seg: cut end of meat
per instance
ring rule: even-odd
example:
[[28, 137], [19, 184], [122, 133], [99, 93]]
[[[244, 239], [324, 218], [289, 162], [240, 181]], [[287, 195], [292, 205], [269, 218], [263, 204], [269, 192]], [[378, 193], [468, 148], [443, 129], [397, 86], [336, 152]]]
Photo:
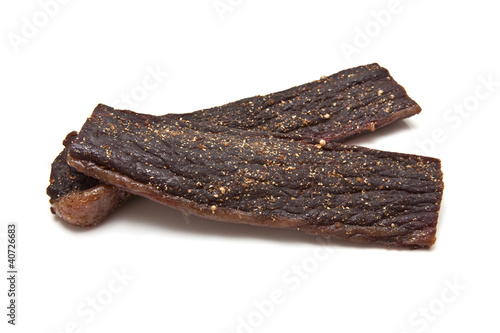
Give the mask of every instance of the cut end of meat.
[[128, 199], [132, 194], [119, 190], [114, 186], [104, 184], [100, 184], [92, 188], [81, 191], [73, 191], [55, 200], [51, 199], [51, 211], [58, 216], [64, 221], [70, 224], [82, 227], [91, 226], [98, 224], [103, 220], [120, 205]]
[[129, 198], [131, 194], [119, 190], [114, 186], [103, 184], [96, 179], [88, 176], [76, 170], [68, 165], [67, 160], [68, 146], [76, 139], [77, 133], [75, 131], [68, 134], [63, 142], [64, 148], [54, 161], [51, 168], [50, 184], [47, 189], [47, 193], [50, 198], [50, 209], [52, 213], [58, 216], [64, 221], [71, 224], [79, 226], [88, 226], [95, 225], [105, 219], [108, 215]]

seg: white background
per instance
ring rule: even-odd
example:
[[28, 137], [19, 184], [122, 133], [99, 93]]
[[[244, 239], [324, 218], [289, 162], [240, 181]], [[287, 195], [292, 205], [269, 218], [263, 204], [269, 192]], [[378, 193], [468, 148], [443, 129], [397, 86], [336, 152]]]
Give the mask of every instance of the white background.
[[[498, 213], [498, 135], [500, 91], [499, 42], [500, 23], [494, 1], [266, 1], [262, 0], [134, 1], [28, 1], [2, 1], [0, 8], [1, 35], [0, 88], [2, 163], [1, 265], [0, 313], [2, 332], [75, 332], [436, 332], [499, 331], [498, 240], [500, 229]], [[194, 111], [250, 96], [278, 91], [354, 66], [377, 62], [388, 69], [423, 109], [422, 114], [350, 142], [379, 149], [429, 155], [442, 159], [446, 186], [435, 247], [430, 250], [399, 250], [354, 246], [339, 242], [323, 246], [313, 237], [289, 230], [276, 230], [214, 222], [189, 216], [140, 198], [128, 203], [97, 228], [83, 229], [64, 224], [50, 213], [46, 191], [52, 159], [61, 151], [63, 138], [70, 130], [78, 130], [98, 102], [118, 106], [124, 95], [135, 94], [134, 111], [156, 114]], [[7, 222], [18, 222], [18, 326], [7, 325], [6, 243]], [[142, 86], [150, 71], [158, 71], [157, 81], [149, 81], [148, 90]], [[122, 273], [124, 281], [115, 278]]]

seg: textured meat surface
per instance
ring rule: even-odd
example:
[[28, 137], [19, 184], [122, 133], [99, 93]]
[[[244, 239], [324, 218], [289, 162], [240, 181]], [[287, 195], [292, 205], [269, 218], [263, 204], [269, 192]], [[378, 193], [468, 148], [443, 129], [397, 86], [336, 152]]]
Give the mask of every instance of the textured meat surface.
[[383, 126], [393, 122], [419, 113], [422, 109], [407, 94], [404, 88], [393, 79], [388, 70], [375, 63], [345, 70], [321, 79], [276, 93], [248, 98], [221, 106], [182, 115], [181, 119], [241, 129], [267, 131], [278, 133], [286, 133], [335, 141], [341, 141], [351, 136]]
[[[408, 97], [403, 87], [396, 83], [387, 70], [375, 64], [348, 69], [303, 85], [263, 96], [256, 96], [220, 106], [183, 115], [173, 114], [164, 116], [168, 118], [181, 119], [239, 129], [267, 131], [275, 133], [287, 133], [291, 135], [336, 141], [342, 141], [351, 136], [367, 131], [371, 131], [395, 121], [419, 113], [421, 109], [413, 100]], [[67, 153], [65, 149], [52, 164], [51, 183], [47, 189], [47, 194], [51, 197], [52, 211], [68, 222], [73, 223], [78, 220], [81, 225], [93, 225], [104, 219], [113, 209], [128, 198], [126, 194], [113, 191], [108, 187], [96, 190], [102, 183], [75, 170], [67, 165], [66, 160]], [[95, 207], [108, 207], [105, 214], [97, 214]], [[66, 203], [65, 209], [56, 209], [54, 202]], [[94, 205], [89, 205], [88, 201], [79, 202], [79, 198], [86, 200], [89, 196], [93, 198]], [[123, 199], [113, 205], [115, 201], [105, 195]], [[76, 136], [76, 132], [71, 132], [68, 138]], [[99, 196], [104, 201], [98, 205]], [[79, 217], [72, 217], [72, 211]], [[88, 212], [84, 212], [86, 207], [90, 208]]]
[[70, 146], [68, 163], [80, 171], [119, 188], [204, 217], [232, 222], [286, 228], [297, 228], [308, 233], [357, 241], [379, 243], [389, 246], [416, 247], [428, 247], [433, 244], [443, 188], [440, 160], [419, 156], [386, 152], [335, 143], [309, 143], [267, 133], [229, 129], [118, 110], [100, 105], [82, 128], [77, 138]]

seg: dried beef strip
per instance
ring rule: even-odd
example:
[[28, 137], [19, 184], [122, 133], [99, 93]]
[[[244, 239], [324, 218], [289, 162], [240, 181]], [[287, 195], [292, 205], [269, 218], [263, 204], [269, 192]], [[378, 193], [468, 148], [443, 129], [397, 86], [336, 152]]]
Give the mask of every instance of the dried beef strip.
[[[388, 71], [377, 64], [372, 64], [348, 69], [316, 81], [276, 93], [248, 98], [221, 106], [186, 114], [170, 114], [163, 117], [217, 125], [248, 130], [259, 130], [311, 138], [340, 142], [354, 135], [367, 131], [371, 131], [395, 121], [419, 113], [421, 109], [406, 93], [404, 89], [390, 75]], [[51, 210], [67, 222], [82, 226], [95, 224], [101, 221], [121, 203], [125, 201], [129, 196], [101, 183], [97, 183], [93, 188], [87, 185], [96, 182], [77, 172], [68, 167], [65, 159], [66, 153], [62, 152], [62, 158], [57, 158], [52, 165], [51, 182], [47, 190], [50, 197]]]
[[375, 129], [396, 121], [419, 113], [422, 109], [407, 94], [404, 88], [393, 79], [387, 70], [376, 63], [348, 69], [306, 84], [263, 96], [256, 96], [221, 106], [182, 115], [181, 119], [248, 130], [270, 131], [276, 133], [285, 133], [329, 141], [340, 142], [351, 136]]
[[283, 135], [256, 131], [247, 131], [141, 114], [99, 106], [82, 128], [76, 139], [69, 147], [68, 163], [76, 169], [122, 190], [146, 197], [172, 207], [210, 219], [278, 228], [296, 228], [307, 233], [359, 242], [378, 243], [393, 247], [430, 247], [435, 241], [436, 226], [443, 188], [440, 161], [433, 158], [388, 152], [324, 141], [295, 140]]

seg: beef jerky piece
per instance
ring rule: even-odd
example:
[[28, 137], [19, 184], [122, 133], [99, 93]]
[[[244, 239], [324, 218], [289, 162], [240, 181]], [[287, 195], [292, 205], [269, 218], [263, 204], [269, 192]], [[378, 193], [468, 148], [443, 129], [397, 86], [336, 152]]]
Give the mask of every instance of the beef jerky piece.
[[[421, 109], [415, 102], [408, 97], [403, 87], [397, 84], [386, 69], [375, 63], [346, 70], [307, 84], [269, 95], [252, 97], [218, 107], [181, 115], [175, 114], [164, 116], [169, 117], [250, 130], [261, 130], [284, 133], [297, 134], [318, 139], [323, 138], [327, 140], [342, 141], [353, 135], [380, 127], [397, 120], [419, 113]], [[64, 216], [58, 213], [59, 209], [51, 208], [64, 220], [70, 223], [78, 220], [78, 225], [91, 225], [99, 223], [111, 211], [115, 201], [106, 197], [106, 193], [112, 193], [113, 197], [121, 198], [127, 196], [100, 183], [93, 188], [68, 192], [64, 195], [72, 194], [72, 205], [66, 208], [79, 207], [76, 213], [79, 219], [71, 218], [72, 209], [65, 209]], [[70, 188], [80, 188], [91, 180], [86, 180], [84, 174], [74, 178], [74, 171], [57, 164], [66, 164], [65, 154], [62, 159], [55, 159], [52, 168], [51, 182], [58, 178]], [[85, 192], [92, 192], [93, 201], [97, 206], [99, 199], [98, 193], [103, 201], [104, 212], [96, 216], [94, 206], [89, 206], [92, 210], [87, 213], [82, 209], [89, 204], [79, 205], [77, 198], [85, 198], [89, 195]], [[60, 196], [54, 197], [51, 192], [52, 183], [47, 190], [52, 201], [59, 200]], [[77, 182], [83, 182], [82, 186]]]
[[440, 160], [420, 156], [387, 152], [323, 141], [315, 144], [261, 132], [231, 129], [141, 114], [99, 106], [82, 128], [77, 138], [69, 147], [68, 163], [80, 171], [126, 191], [152, 199], [168, 206], [211, 219], [270, 227], [298, 229], [311, 234], [327, 236], [359, 242], [378, 243], [393, 247], [430, 247], [435, 241], [435, 234], [443, 187]]
[[59, 216], [64, 220], [72, 224], [79, 226], [84, 226], [89, 225], [89, 221], [93, 222], [101, 220], [110, 213], [118, 206], [129, 198], [132, 194], [118, 190], [115, 186], [104, 184], [94, 178], [89, 177], [77, 171], [67, 164], [68, 145], [76, 139], [77, 132], [70, 132], [62, 143], [65, 147], [52, 164], [50, 183], [46, 193], [50, 196], [51, 211]]
[[[285, 133], [318, 139], [340, 142], [351, 136], [376, 129], [398, 120], [417, 114], [422, 110], [407, 94], [404, 88], [393, 79], [388, 70], [375, 63], [348, 69], [306, 84], [263, 96], [252, 97], [221, 106], [182, 115], [182, 119], [249, 130], [255, 130]], [[179, 114], [172, 117], [178, 118]]]

